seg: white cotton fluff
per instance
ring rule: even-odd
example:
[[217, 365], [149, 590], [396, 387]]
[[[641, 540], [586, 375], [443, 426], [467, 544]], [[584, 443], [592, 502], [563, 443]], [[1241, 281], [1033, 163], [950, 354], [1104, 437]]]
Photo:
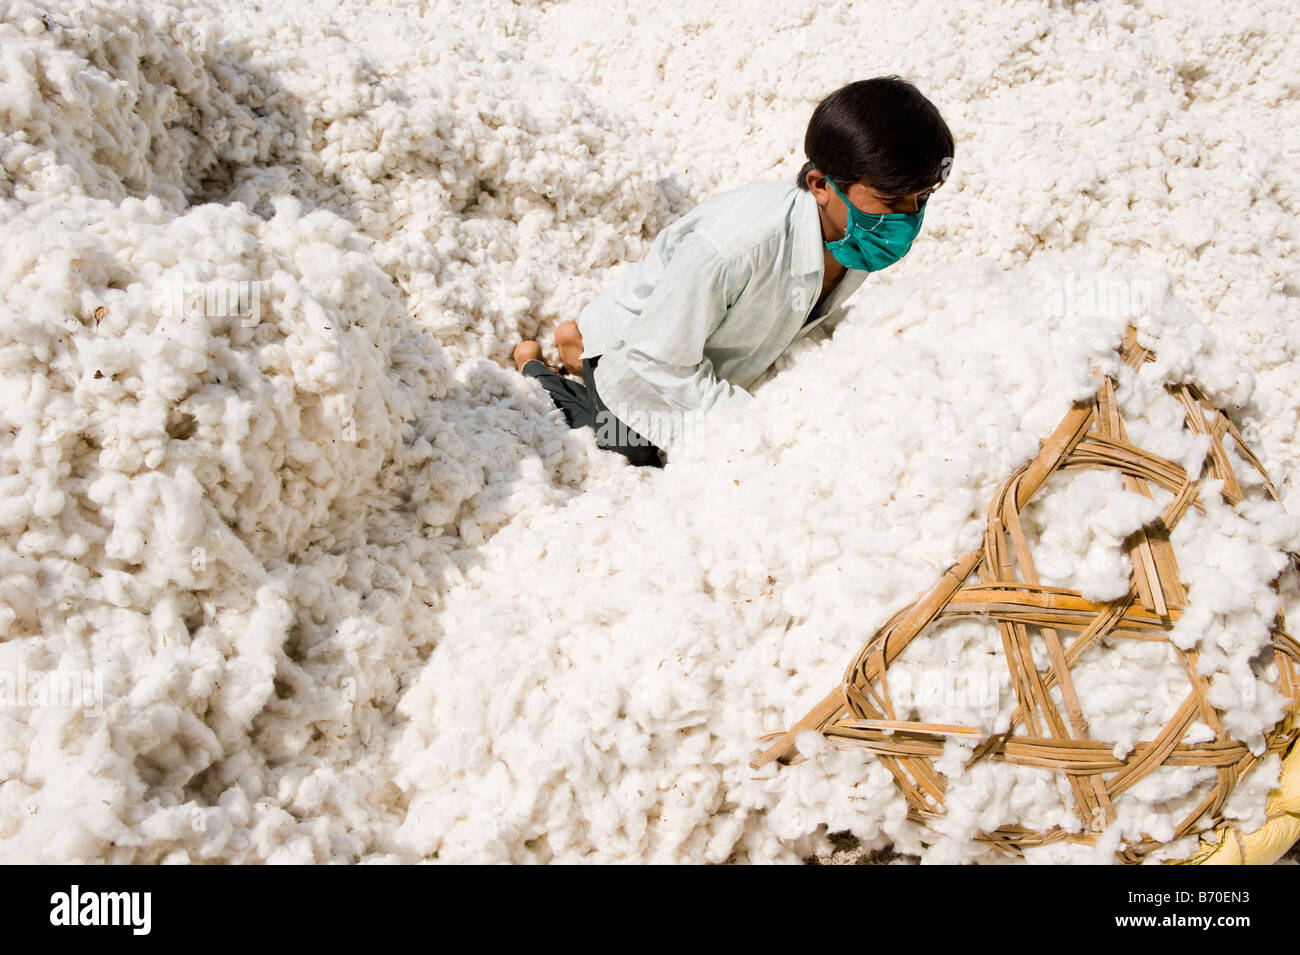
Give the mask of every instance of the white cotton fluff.
[[1034, 564], [1041, 583], [1079, 590], [1088, 599], [1103, 602], [1119, 598], [1128, 592], [1132, 565], [1124, 545], [1129, 536], [1159, 517], [1163, 509], [1157, 499], [1126, 489], [1120, 472], [1110, 470], [1063, 473], [1053, 481], [1053, 493], [1042, 495], [1023, 512], [1031, 554], [1043, 554]]
[[[798, 765], [749, 770], [758, 734], [787, 727], [826, 694], [866, 638], [979, 538], [987, 498], [1104, 370], [1117, 376], [1133, 441], [1198, 467], [1205, 442], [1181, 436], [1162, 384], [1191, 379], [1235, 414], [1284, 499], [1188, 513], [1183, 573], [1194, 599], [1174, 638], [1197, 650], [1227, 731], [1255, 747], [1281, 710], [1262, 648], [1281, 551], [1294, 548], [1297, 372], [1294, 165], [1278, 129], [1300, 122], [1289, 88], [1290, 9], [1278, 0], [1209, 15], [1171, 1], [1051, 9], [1028, 3], [735, 6], [710, 10], [679, 0], [644, 9], [578, 0], [549, 4], [305, 0], [291, 4], [0, 0], [0, 675], [93, 674], [103, 682], [94, 706], [0, 706], [0, 860], [33, 862], [612, 861], [794, 861], [829, 852], [831, 831], [936, 862], [1003, 861], [972, 834], [1004, 822], [1072, 825], [1059, 778], [985, 761], [963, 775], [961, 745], [938, 761], [952, 780], [946, 818], [932, 831], [914, 825], [887, 769], [861, 752], [811, 745]], [[675, 217], [723, 187], [796, 173], [804, 126], [815, 102], [845, 81], [893, 71], [910, 77], [940, 106], [959, 142], [953, 176], [931, 203], [917, 247], [779, 361], [746, 420], [714, 420], [660, 472], [634, 471], [565, 424], [538, 385], [501, 366], [519, 338], [543, 335], [584, 306]], [[1149, 690], [1170, 664], [1123, 640], [1080, 662], [1094, 723], [1122, 746], [1143, 738], [1178, 696]], [[1121, 573], [1112, 543], [1153, 506], [1120, 495], [1070, 531], [1045, 521], [1036, 549], [1041, 572], [1107, 594]], [[1137, 786], [1096, 850], [1049, 850], [1107, 862], [1122, 839], [1168, 831], [1200, 782], [1174, 773]], [[963, 624], [936, 639], [943, 665], [985, 677], [962, 691], [998, 705], [967, 717], [993, 725], [1010, 716], [1009, 688], [988, 646]], [[818, 55], [841, 38], [920, 16], [929, 37], [866, 61]], [[1257, 825], [1278, 761], [1267, 756], [1228, 803], [1240, 826]], [[1112, 351], [1131, 321], [1161, 360], [1139, 377], [1120, 367]], [[188, 298], [192, 287], [257, 291], [257, 310]], [[918, 660], [917, 702], [962, 717], [958, 694], [924, 684]], [[1092, 478], [1064, 494], [1101, 500]]]

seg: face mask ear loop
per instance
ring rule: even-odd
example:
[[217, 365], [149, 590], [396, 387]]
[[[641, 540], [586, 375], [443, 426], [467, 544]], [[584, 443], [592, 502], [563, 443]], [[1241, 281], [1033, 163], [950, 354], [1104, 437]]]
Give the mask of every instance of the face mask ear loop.
[[847, 199], [829, 176], [826, 176], [826, 181], [831, 187], [836, 194], [846, 206], [846, 222], [843, 235], [835, 242], [844, 242], [849, 239], [853, 232], [853, 208]]
[[874, 217], [876, 222], [868, 229], [863, 230], [868, 233], [873, 233], [884, 221], [884, 215], [865, 213], [852, 204], [828, 176], [827, 180], [845, 205], [848, 213], [845, 233], [846, 237], [856, 227], [863, 228], [854, 220], [858, 217]]

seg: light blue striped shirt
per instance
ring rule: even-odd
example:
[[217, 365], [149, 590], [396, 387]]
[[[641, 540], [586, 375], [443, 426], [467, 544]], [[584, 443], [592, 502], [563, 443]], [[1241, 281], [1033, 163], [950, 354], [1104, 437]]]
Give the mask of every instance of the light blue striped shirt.
[[849, 269], [813, 317], [824, 274], [823, 239], [814, 196], [787, 181], [751, 184], [716, 195], [661, 231], [644, 260], [627, 268], [620, 281], [592, 301], [577, 318], [586, 358], [601, 356], [593, 378], [602, 400], [620, 420], [664, 450], [675, 444], [700, 416], [725, 405], [745, 404], [753, 398], [745, 389], [760, 377], [789, 345], [841, 305], [862, 284], [866, 272]]

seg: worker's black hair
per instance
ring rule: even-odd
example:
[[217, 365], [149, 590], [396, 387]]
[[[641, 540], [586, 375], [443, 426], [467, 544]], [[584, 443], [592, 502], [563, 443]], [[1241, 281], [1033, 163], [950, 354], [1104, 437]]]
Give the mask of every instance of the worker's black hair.
[[817, 168], [843, 191], [864, 177], [877, 192], [895, 197], [924, 191], [946, 179], [954, 152], [954, 138], [938, 110], [914, 85], [894, 75], [853, 82], [829, 95], [816, 106], [807, 129], [804, 146], [808, 161], [798, 174], [798, 187], [807, 190], [807, 172]]

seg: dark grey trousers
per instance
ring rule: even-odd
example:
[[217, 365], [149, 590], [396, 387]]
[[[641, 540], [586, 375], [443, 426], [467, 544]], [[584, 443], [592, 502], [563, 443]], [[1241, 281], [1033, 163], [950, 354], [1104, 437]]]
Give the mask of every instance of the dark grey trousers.
[[665, 454], [648, 440], [619, 421], [601, 400], [595, 386], [593, 373], [599, 361], [599, 355], [582, 361], [583, 385], [553, 371], [540, 361], [533, 360], [526, 363], [520, 371], [538, 380], [548, 392], [555, 405], [562, 411], [570, 428], [591, 427], [595, 431], [597, 446], [623, 454], [632, 465], [662, 467], [666, 460]]

